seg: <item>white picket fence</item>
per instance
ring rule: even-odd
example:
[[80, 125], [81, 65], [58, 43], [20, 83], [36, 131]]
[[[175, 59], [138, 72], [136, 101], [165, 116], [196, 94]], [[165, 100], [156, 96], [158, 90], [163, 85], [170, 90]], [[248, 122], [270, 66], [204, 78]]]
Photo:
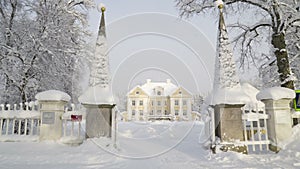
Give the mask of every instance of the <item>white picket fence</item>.
[[257, 105], [255, 109], [256, 110], [248, 110], [242, 109], [242, 117], [244, 129], [244, 139], [245, 139], [242, 143], [247, 146], [247, 152], [255, 151], [259, 150], [260, 151], [269, 150], [269, 146], [270, 142], [268, 138], [267, 119], [268, 121], [269, 117], [266, 113], [264, 107], [263, 109], [259, 109]]
[[66, 107], [65, 112], [62, 117], [63, 123], [63, 135], [61, 139], [61, 142], [68, 144], [81, 144], [83, 141], [85, 137], [84, 126], [82, 126], [82, 122], [85, 126], [85, 113], [82, 111], [80, 111], [80, 108], [75, 109], [75, 105], [73, 104], [71, 104], [71, 106], [70, 111], [68, 107], [67, 109]]
[[0, 141], [25, 141], [23, 140], [37, 141], [38, 139], [39, 133], [40, 117], [40, 113], [35, 102], [29, 102], [31, 103], [26, 103], [24, 104], [20, 103], [19, 106], [15, 103], [12, 108], [11, 105], [7, 104], [8, 105], [1, 104], [0, 107]]
[[[71, 104], [71, 110], [68, 110], [68, 108], [65, 109], [65, 112], [62, 117], [63, 121], [63, 125], [64, 127], [63, 136], [65, 137], [69, 136], [74, 137], [79, 137], [82, 135], [83, 131], [82, 124], [81, 124], [84, 119], [85, 122], [85, 114], [81, 111], [76, 111], [75, 109], [75, 105], [73, 104]], [[72, 119], [72, 116], [76, 116], [74, 117]], [[71, 127], [68, 127], [69, 126]]]
[[[38, 108], [37, 102], [31, 102], [23, 104], [21, 102], [19, 105], [15, 104], [12, 106], [8, 104], [7, 105], [1, 104], [0, 107], [0, 142], [5, 142], [28, 141], [39, 141], [39, 131], [41, 119], [41, 114]], [[80, 111], [75, 111], [75, 105], [72, 103], [70, 108], [66, 107], [64, 113], [62, 117], [63, 123], [63, 133], [61, 141], [65, 143], [75, 144], [82, 141], [85, 136], [83, 130], [84, 126], [82, 126], [82, 121], [85, 126], [85, 114]]]

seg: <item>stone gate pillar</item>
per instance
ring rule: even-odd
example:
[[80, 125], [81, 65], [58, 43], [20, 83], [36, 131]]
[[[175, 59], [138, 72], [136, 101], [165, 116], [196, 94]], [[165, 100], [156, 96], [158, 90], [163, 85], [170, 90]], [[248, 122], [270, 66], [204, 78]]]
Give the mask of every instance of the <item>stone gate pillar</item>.
[[40, 140], [59, 140], [62, 136], [62, 116], [64, 112], [65, 106], [70, 100], [70, 96], [67, 94], [63, 92], [55, 90], [49, 90], [37, 94], [35, 97], [38, 101], [39, 105], [39, 109], [41, 114], [41, 118], [40, 135]]
[[271, 142], [270, 146], [270, 150], [277, 152], [281, 149], [281, 144], [292, 136], [292, 124], [291, 109], [290, 105], [291, 101], [295, 98], [295, 92], [292, 90], [287, 88], [279, 87], [274, 87], [267, 89], [263, 90], [257, 94], [257, 99], [262, 101], [265, 105], [266, 112], [269, 116], [269, 118], [267, 122], [268, 131], [268, 135], [269, 139]]
[[83, 104], [83, 106], [87, 109], [86, 122], [86, 138], [94, 138], [107, 137], [111, 138], [112, 136], [112, 130], [113, 128], [112, 123], [114, 119], [113, 120], [112, 112], [115, 105], [113, 104], [99, 104], [95, 105], [89, 104]]
[[113, 125], [113, 121], [117, 120], [113, 116], [113, 109], [115, 106], [112, 101], [112, 95], [109, 88], [103, 88], [100, 86], [95, 86], [93, 87], [89, 87], [87, 91], [81, 96], [80, 95], [79, 100], [81, 103], [86, 109], [86, 138], [94, 138], [107, 137], [111, 138], [113, 130], [115, 130]]
[[215, 116], [215, 135], [219, 137], [222, 143], [223, 142], [233, 142], [237, 140], [244, 140], [243, 131], [242, 112], [241, 108], [245, 105], [243, 104], [237, 104], [233, 105], [227, 104], [218, 104], [214, 106], [213, 105]]

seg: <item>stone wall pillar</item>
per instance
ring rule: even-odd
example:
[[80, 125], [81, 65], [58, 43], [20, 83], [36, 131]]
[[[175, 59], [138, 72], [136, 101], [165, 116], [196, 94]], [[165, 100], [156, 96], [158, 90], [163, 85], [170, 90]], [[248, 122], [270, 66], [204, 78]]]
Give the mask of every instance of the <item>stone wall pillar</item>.
[[286, 88], [278, 87], [274, 87], [269, 89], [264, 90], [257, 94], [257, 99], [262, 101], [265, 105], [266, 114], [270, 115], [268, 121], [267, 119], [268, 135], [269, 139], [271, 142], [270, 146], [270, 150], [277, 152], [280, 150], [280, 147], [283, 142], [288, 139], [291, 138], [292, 134], [292, 124], [291, 109], [290, 104], [292, 100], [295, 96], [295, 92], [292, 90]]
[[41, 118], [40, 135], [39, 139], [42, 141], [43, 140], [59, 140], [62, 136], [62, 128], [63, 130], [62, 121], [62, 117], [66, 105], [70, 99], [70, 96], [66, 93], [54, 90], [51, 90], [39, 93], [35, 96], [39, 103], [39, 109], [41, 113]]
[[100, 85], [96, 85], [98, 86], [93, 86], [88, 88], [86, 92], [79, 97], [79, 100], [81, 103], [86, 109], [86, 138], [95, 138], [106, 137], [111, 138], [112, 136], [112, 127], [113, 120], [117, 120], [113, 117], [112, 112], [115, 105], [112, 100], [112, 94], [109, 87], [104, 88]]
[[114, 118], [112, 115], [114, 110], [113, 109], [115, 105], [113, 104], [101, 104], [97, 105], [91, 104], [83, 104], [83, 105], [86, 109], [86, 138], [94, 138], [107, 137], [111, 138], [112, 136], [112, 126]]
[[242, 113], [241, 108], [245, 105], [241, 104], [234, 105], [224, 104], [219, 104], [212, 107], [214, 108], [215, 118], [215, 135], [219, 137], [221, 140], [221, 142], [233, 142], [236, 140], [244, 140], [243, 132]]

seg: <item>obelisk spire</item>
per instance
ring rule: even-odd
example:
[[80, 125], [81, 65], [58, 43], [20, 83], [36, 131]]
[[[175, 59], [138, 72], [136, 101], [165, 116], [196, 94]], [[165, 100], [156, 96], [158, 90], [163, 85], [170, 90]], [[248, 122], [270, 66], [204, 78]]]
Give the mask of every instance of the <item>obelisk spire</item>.
[[106, 39], [106, 35], [105, 20], [105, 15], [104, 15], [106, 8], [103, 4], [100, 4], [99, 7], [101, 9], [98, 9], [100, 13], [101, 10], [101, 19], [99, 29], [98, 34], [100, 37], [100, 35], [105, 37]]
[[216, 4], [219, 9], [220, 14], [219, 17], [218, 38], [217, 51], [216, 55], [217, 55], [215, 63], [214, 88], [215, 90], [222, 89], [230, 89], [238, 87], [240, 87], [239, 79], [237, 74], [236, 67], [233, 55], [232, 49], [230, 45], [223, 15], [223, 9], [224, 5], [222, 0], [216, 0]]
[[91, 71], [90, 75], [89, 84], [90, 86], [94, 86], [99, 85], [104, 88], [109, 86], [110, 81], [109, 72], [109, 61], [107, 52], [108, 50], [106, 37], [105, 22], [105, 16], [104, 14], [106, 9], [104, 5], [103, 4], [99, 4], [98, 9], [99, 12], [101, 12], [101, 18], [96, 44], [95, 51], [92, 63]]

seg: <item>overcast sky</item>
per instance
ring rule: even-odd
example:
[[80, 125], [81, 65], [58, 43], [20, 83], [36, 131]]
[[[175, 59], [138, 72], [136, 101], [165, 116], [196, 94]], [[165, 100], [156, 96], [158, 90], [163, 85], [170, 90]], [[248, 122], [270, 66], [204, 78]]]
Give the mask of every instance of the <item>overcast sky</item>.
[[[174, 0], [96, 0], [97, 4], [102, 2], [106, 7], [107, 38], [110, 47], [109, 52], [113, 90], [115, 92], [125, 92], [129, 90], [134, 86], [145, 82], [149, 78], [155, 81], [165, 81], [166, 78], [171, 78], [173, 83], [184, 87], [193, 93], [206, 93], [212, 89], [216, 39], [217, 35], [217, 18], [211, 17], [203, 17], [197, 16], [187, 20], [179, 18], [179, 11], [176, 9]], [[100, 20], [100, 13], [95, 10], [91, 10], [89, 18], [91, 31], [96, 34]]]

